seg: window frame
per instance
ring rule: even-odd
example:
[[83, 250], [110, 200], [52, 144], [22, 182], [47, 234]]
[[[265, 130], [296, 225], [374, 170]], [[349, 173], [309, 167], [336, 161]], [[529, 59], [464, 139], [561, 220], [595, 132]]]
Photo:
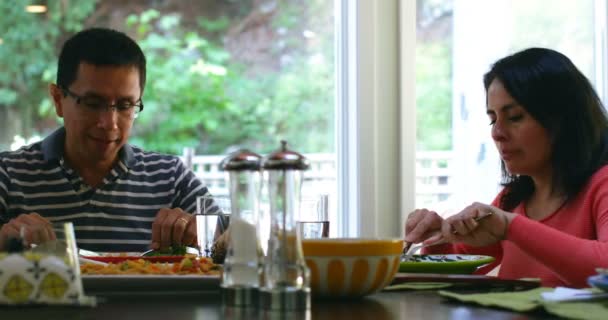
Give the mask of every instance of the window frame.
[[595, 75], [593, 81], [597, 92], [606, 109], [606, 99], [608, 96], [608, 74], [607, 70], [608, 60], [608, 45], [607, 41], [608, 33], [608, 7], [607, 0], [595, 0], [594, 3], [594, 34], [594, 47], [595, 49], [594, 54], [595, 66], [594, 70]]
[[402, 235], [405, 213], [411, 211], [414, 205], [415, 115], [415, 74], [414, 69], [415, 47], [415, 25], [416, 13], [414, 1], [385, 0], [381, 1], [350, 0], [336, 0], [336, 75], [337, 141], [338, 179], [339, 237], [396, 237]]

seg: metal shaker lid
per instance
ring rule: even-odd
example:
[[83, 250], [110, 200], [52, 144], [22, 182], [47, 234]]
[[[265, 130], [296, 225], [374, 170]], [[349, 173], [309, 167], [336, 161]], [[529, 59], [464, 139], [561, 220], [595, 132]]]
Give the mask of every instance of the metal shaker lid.
[[310, 165], [309, 160], [299, 153], [287, 149], [287, 141], [282, 140], [280, 149], [273, 152], [264, 158], [262, 162], [262, 167], [267, 170], [307, 170]]
[[260, 169], [261, 161], [261, 156], [257, 154], [246, 149], [242, 149], [234, 152], [230, 154], [220, 162], [219, 166], [221, 170], [232, 171], [256, 171]]

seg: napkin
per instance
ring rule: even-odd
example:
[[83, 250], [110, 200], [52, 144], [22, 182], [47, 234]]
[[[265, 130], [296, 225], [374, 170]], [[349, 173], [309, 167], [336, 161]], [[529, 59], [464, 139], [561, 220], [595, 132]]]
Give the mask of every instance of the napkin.
[[537, 288], [527, 291], [511, 292], [489, 293], [465, 294], [447, 291], [439, 291], [440, 295], [458, 300], [463, 302], [476, 303], [484, 306], [493, 307], [497, 307], [522, 312], [530, 311], [535, 309], [540, 306], [539, 300], [540, 294], [551, 290], [551, 288]]
[[554, 291], [550, 292], [545, 292], [541, 293], [542, 300], [549, 302], [556, 302], [571, 301], [580, 300], [603, 299], [608, 299], [608, 293], [605, 293], [596, 289], [575, 289], [563, 287], [557, 287]]
[[[543, 287], [526, 291], [493, 293], [469, 294], [465, 294], [447, 291], [439, 291], [439, 295], [460, 301], [470, 303], [475, 303], [483, 306], [501, 308], [521, 312], [526, 312], [534, 310], [538, 308], [542, 308], [549, 313], [557, 316], [574, 319], [604, 320], [608, 318], [608, 300], [572, 301], [562, 301], [558, 302], [545, 300], [543, 296], [555, 297], [555, 289]], [[566, 291], [559, 290], [557, 294], [563, 296]], [[587, 290], [587, 292], [595, 292], [592, 290]]]

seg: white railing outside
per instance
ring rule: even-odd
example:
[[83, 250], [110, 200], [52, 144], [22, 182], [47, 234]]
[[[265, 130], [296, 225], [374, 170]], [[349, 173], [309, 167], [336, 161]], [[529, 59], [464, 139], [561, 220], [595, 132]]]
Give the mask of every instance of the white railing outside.
[[[416, 157], [416, 206], [421, 207], [444, 201], [454, 192], [452, 180], [452, 169], [450, 165], [453, 156], [451, 151], [428, 151], [424, 152], [417, 152]], [[304, 173], [303, 194], [316, 194], [323, 193], [334, 194], [336, 189], [336, 159], [335, 154], [325, 153], [313, 153], [303, 155], [310, 160], [311, 168]], [[228, 195], [227, 174], [219, 169], [219, 164], [226, 155], [194, 155], [191, 149], [185, 148], [182, 159], [207, 186], [213, 195]]]
[[455, 191], [453, 180], [453, 169], [451, 166], [453, 155], [452, 151], [418, 151], [416, 155], [416, 207], [424, 207], [446, 201]]

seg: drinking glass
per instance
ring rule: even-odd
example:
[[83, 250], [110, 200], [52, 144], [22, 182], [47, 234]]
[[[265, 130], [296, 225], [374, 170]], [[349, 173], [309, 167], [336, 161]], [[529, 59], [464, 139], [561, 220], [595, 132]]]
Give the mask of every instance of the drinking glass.
[[214, 243], [218, 236], [228, 228], [229, 218], [231, 211], [230, 197], [221, 195], [221, 196], [204, 195], [197, 198], [197, 208], [195, 217], [197, 232], [197, 243], [200, 255], [206, 257], [211, 257], [212, 249]]
[[[76, 240], [73, 223], [69, 222], [55, 222], [51, 225], [53, 236], [50, 240], [41, 241], [45, 238], [32, 237], [33, 234], [42, 232], [46, 233], [46, 229], [39, 226], [20, 226], [20, 240], [27, 251], [14, 253], [7, 259], [13, 261], [11, 274], [18, 274], [29, 286], [18, 293], [28, 295], [20, 298], [27, 298], [27, 303], [58, 304], [74, 304], [87, 305], [94, 304], [94, 299], [85, 296], [82, 285]], [[38, 239], [31, 243], [32, 239]]]
[[303, 239], [309, 238], [325, 238], [329, 237], [329, 228], [330, 226], [328, 216], [329, 198], [329, 194], [321, 194], [309, 197], [302, 197], [300, 204], [300, 217], [298, 223], [298, 231]]
[[31, 233], [39, 233], [41, 229], [40, 227], [34, 227], [25, 225], [20, 227], [20, 237], [24, 248], [35, 252], [64, 257], [69, 261], [72, 266], [78, 266], [78, 253], [74, 229], [72, 222], [56, 222], [52, 224], [52, 228], [54, 239], [39, 243], [30, 243], [27, 239], [31, 239]]
[[[56, 222], [52, 223], [53, 239], [38, 243], [30, 243], [26, 241], [26, 235], [40, 231], [40, 227], [25, 226], [21, 226], [20, 231], [21, 240], [25, 249], [35, 253], [39, 254], [43, 257], [55, 257], [50, 259], [55, 261], [56, 264], [67, 264], [76, 277], [80, 278], [80, 267], [78, 257], [78, 250], [75, 236], [74, 227], [72, 222]], [[81, 283], [76, 283], [81, 288]]]

